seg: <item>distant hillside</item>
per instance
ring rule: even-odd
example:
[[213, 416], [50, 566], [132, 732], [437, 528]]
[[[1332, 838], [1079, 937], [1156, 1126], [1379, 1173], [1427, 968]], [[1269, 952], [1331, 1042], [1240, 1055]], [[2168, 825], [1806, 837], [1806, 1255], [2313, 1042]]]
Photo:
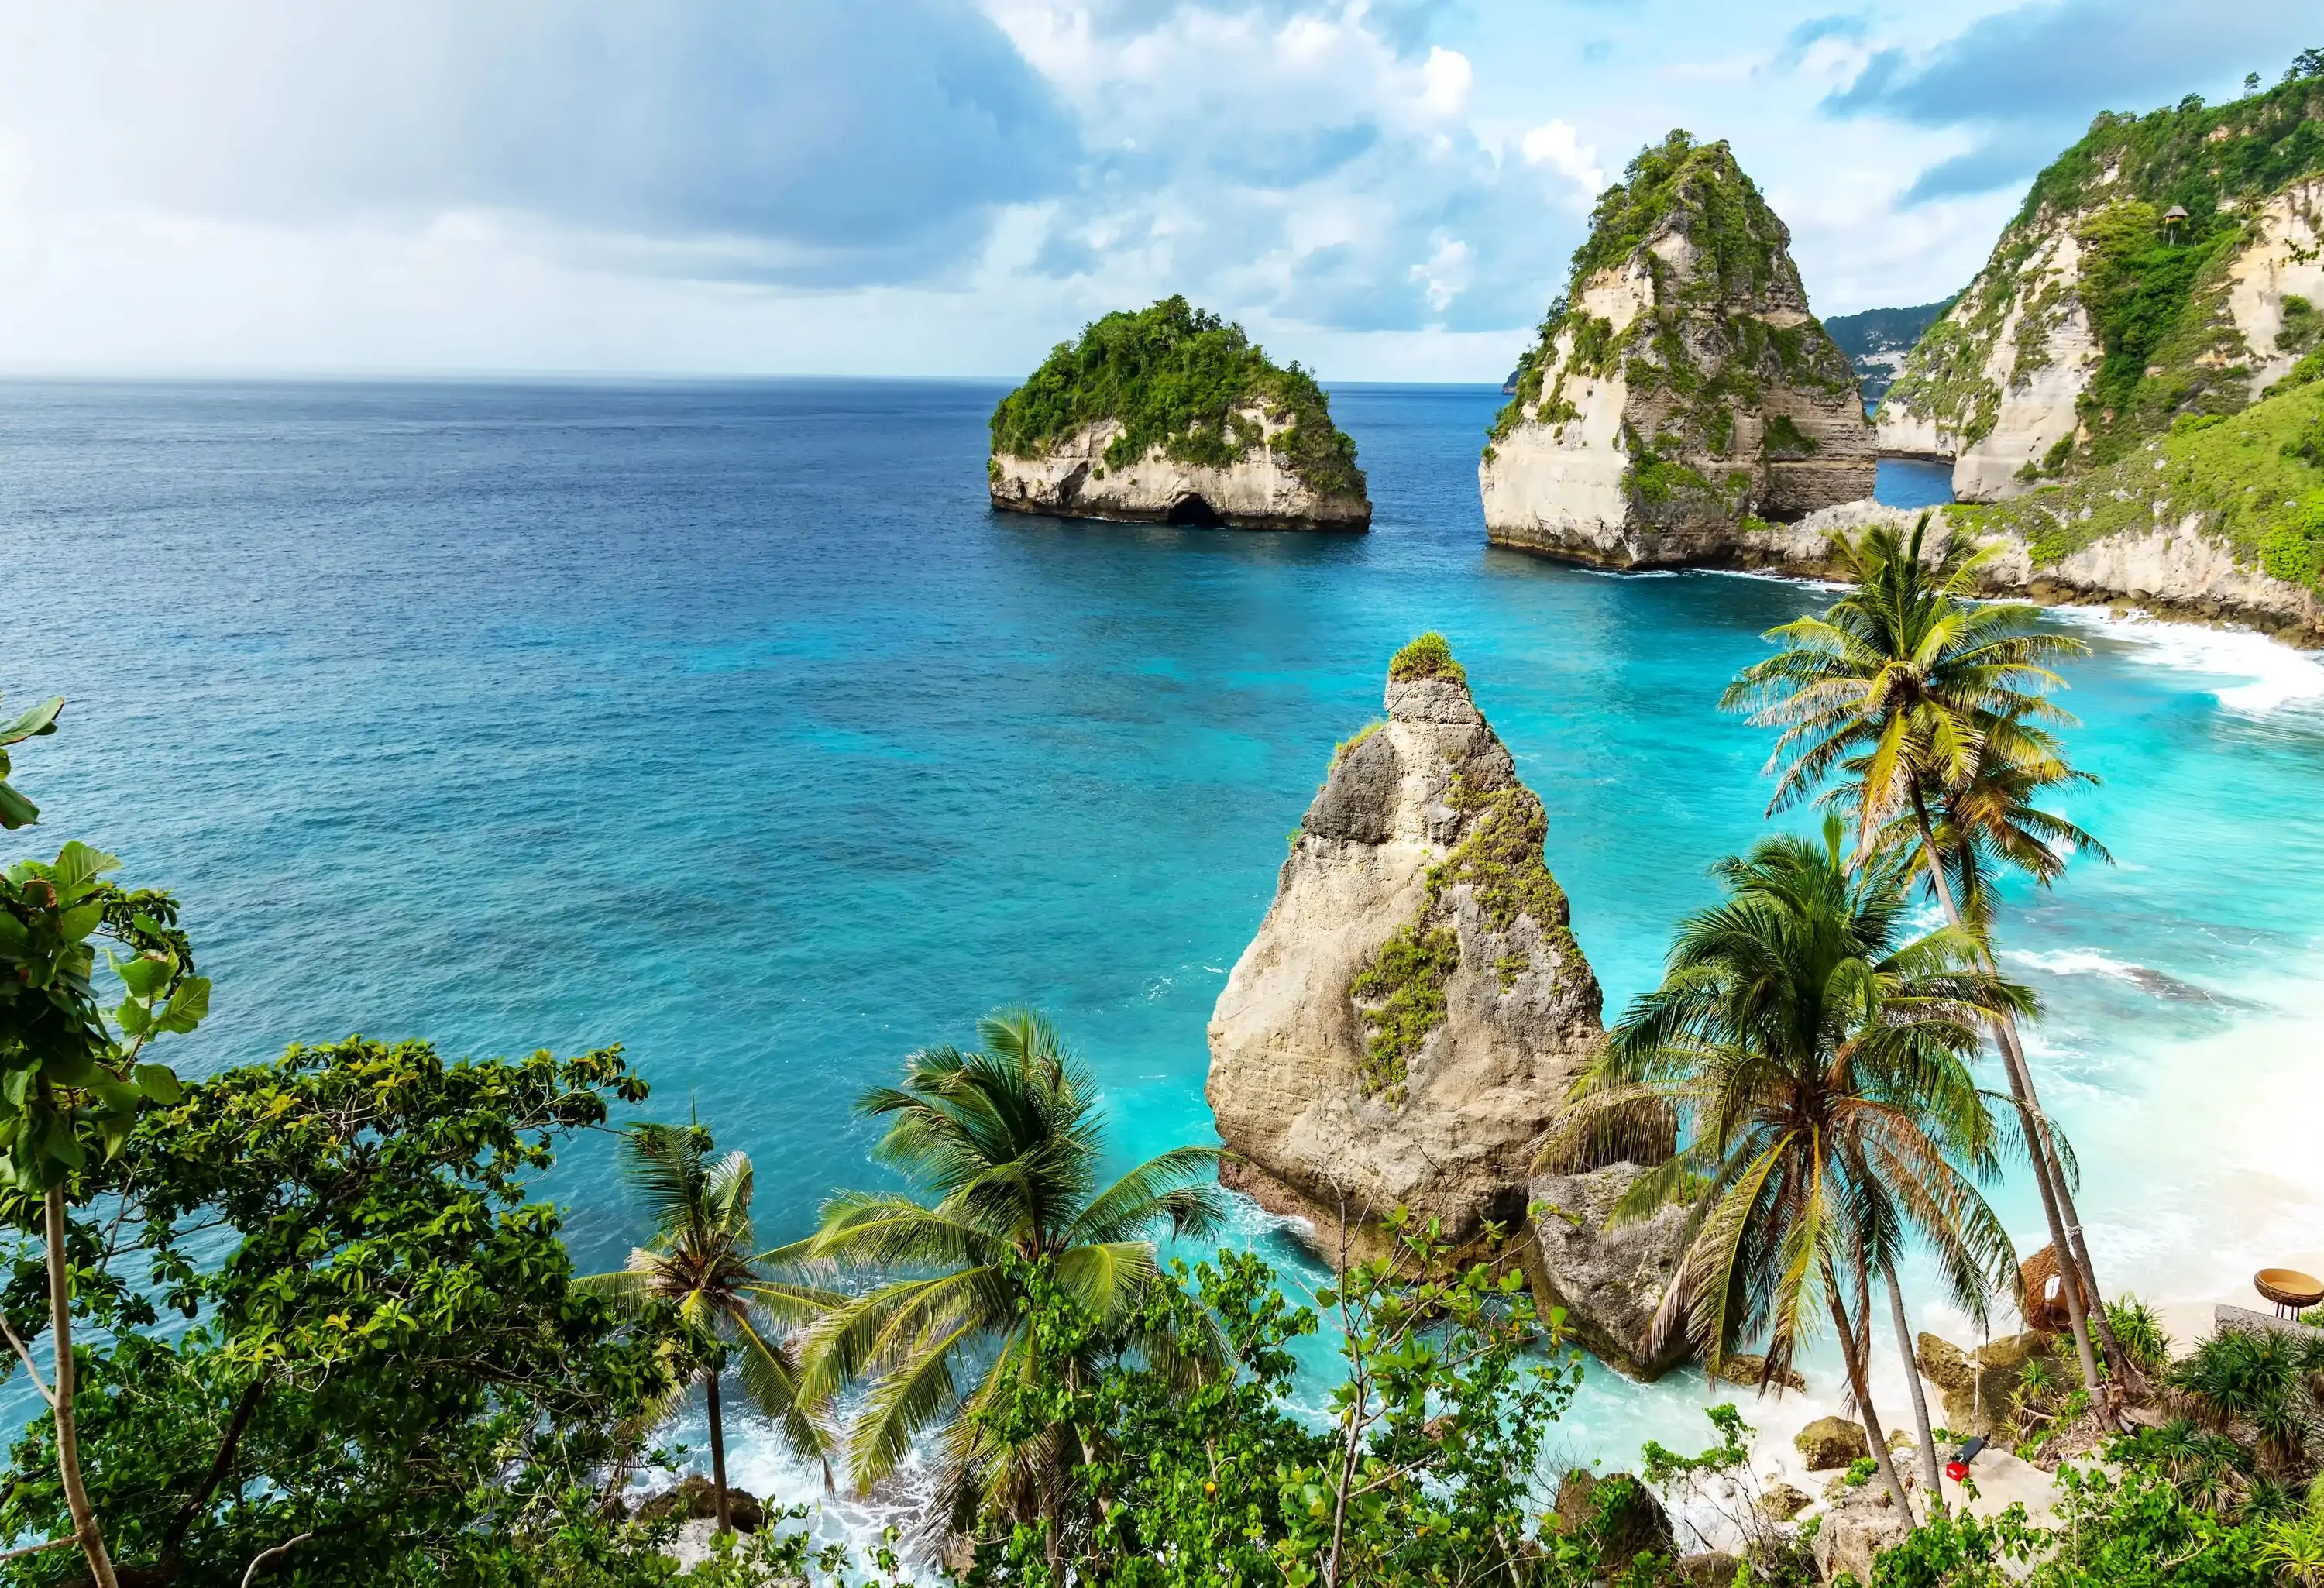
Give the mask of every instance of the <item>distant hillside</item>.
[[1875, 309], [1824, 320], [1824, 328], [1854, 365], [1868, 410], [1876, 407], [1903, 367], [1905, 357], [1929, 327], [1950, 309], [1954, 297], [1914, 307]]

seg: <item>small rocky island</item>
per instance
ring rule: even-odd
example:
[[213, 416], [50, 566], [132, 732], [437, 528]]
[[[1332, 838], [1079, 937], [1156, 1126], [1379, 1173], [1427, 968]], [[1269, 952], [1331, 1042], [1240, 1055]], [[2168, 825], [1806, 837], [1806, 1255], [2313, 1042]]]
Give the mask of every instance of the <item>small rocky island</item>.
[[1365, 531], [1372, 513], [1352, 440], [1333, 425], [1324, 392], [1299, 365], [1277, 366], [1239, 328], [1175, 296], [1138, 312], [1117, 311], [1086, 327], [1079, 342], [1060, 344], [1031, 378], [1000, 402], [991, 420], [990, 495], [995, 509], [1070, 517], [1269, 530]]
[[1390, 1244], [1379, 1221], [1397, 1206], [1439, 1223], [1445, 1239], [1473, 1248], [1489, 1220], [1504, 1224], [1543, 1305], [1566, 1307], [1574, 1338], [1622, 1371], [1651, 1378], [1671, 1361], [1641, 1359], [1637, 1345], [1678, 1256], [1678, 1214], [1609, 1233], [1604, 1214], [1643, 1168], [1626, 1162], [1536, 1178], [1535, 1150], [1602, 1036], [1600, 988], [1571, 928], [1567, 899], [1544, 863], [1545, 809], [1470, 697], [1463, 672], [1439, 635], [1428, 634], [1397, 654], [1386, 683], [1386, 716], [1334, 750], [1328, 778], [1304, 817], [1264, 923], [1232, 970], [1212, 1016], [1207, 1095], [1228, 1151], [1221, 1180], [1277, 1213], [1306, 1218], [1327, 1258], [1384, 1256]]
[[1769, 559], [1766, 527], [1873, 493], [1877, 453], [1851, 363], [1810, 311], [1784, 227], [1722, 142], [1702, 144], [1676, 131], [1642, 152], [1597, 205], [1590, 235], [1572, 258], [1567, 294], [1553, 304], [1481, 457], [1480, 476], [1488, 533], [1496, 542], [1602, 566], [1751, 565]]

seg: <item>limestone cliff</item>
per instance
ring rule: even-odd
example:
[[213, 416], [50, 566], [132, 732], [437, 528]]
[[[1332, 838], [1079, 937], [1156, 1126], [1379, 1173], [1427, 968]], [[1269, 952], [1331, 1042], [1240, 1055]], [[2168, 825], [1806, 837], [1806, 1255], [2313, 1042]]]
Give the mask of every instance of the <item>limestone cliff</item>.
[[1573, 256], [1567, 295], [1554, 304], [1480, 462], [1480, 481], [1489, 536], [1497, 542], [1597, 564], [1624, 568], [1731, 561], [1751, 521], [1783, 521], [1872, 493], [1876, 451], [1851, 364], [1810, 312], [1784, 228], [1721, 142], [1702, 145], [1676, 132], [1643, 152], [1598, 204], [1590, 236]]
[[2293, 74], [2273, 89], [2216, 107], [2190, 99], [2145, 116], [2101, 114], [2086, 136], [2040, 174], [1977, 279], [1915, 346], [1877, 415], [1881, 449], [1954, 460], [1953, 492], [1962, 501], [1994, 502], [2117, 460], [2184, 416], [2235, 413], [2257, 398], [2318, 344], [2324, 277], [2324, 77]]
[[1557, 1239], [1545, 1258], [1525, 1229], [1534, 1147], [1559, 1112], [1567, 1086], [1601, 1038], [1600, 987], [1571, 930], [1566, 899], [1543, 863], [1544, 808], [1481, 715], [1443, 642], [1431, 634], [1397, 655], [1386, 688], [1387, 719], [1342, 746], [1296, 836], [1263, 925], [1231, 972], [1211, 1021], [1208, 1098], [1230, 1155], [1221, 1179], [1274, 1210], [1310, 1219], [1325, 1255], [1378, 1256], [1388, 1250], [1379, 1220], [1401, 1206], [1465, 1247], [1489, 1220], [1505, 1223], [1549, 1303], [1569, 1306], [1582, 1338], [1628, 1371], [1652, 1371], [1631, 1358], [1640, 1304], [1650, 1313], [1675, 1254], [1674, 1231], [1645, 1225], [1602, 1242], [1603, 1214], [1632, 1166], [1605, 1167], [1564, 1186]]
[[1240, 330], [1174, 296], [1142, 311], [1112, 313], [1087, 327], [1078, 344], [1060, 344], [1034, 376], [1000, 402], [991, 419], [991, 501], [997, 509], [1074, 517], [1286, 530], [1364, 530], [1371, 512], [1351, 440], [1332, 424], [1323, 392], [1299, 366], [1277, 367]]
[[[2311, 353], [2280, 381], [2273, 394], [2230, 417], [2190, 416], [2112, 463], [2037, 486], [2004, 503], [1950, 506], [1942, 514], [1946, 533], [1968, 533], [1994, 550], [1982, 573], [1988, 591], [2048, 601], [2129, 605], [2165, 616], [2245, 623], [2303, 646], [2324, 645], [2324, 355]], [[1829, 535], [1882, 521], [1904, 525], [1914, 515], [1867, 502], [1828, 509], [1767, 540], [1766, 565], [1805, 575], [1829, 572]]]

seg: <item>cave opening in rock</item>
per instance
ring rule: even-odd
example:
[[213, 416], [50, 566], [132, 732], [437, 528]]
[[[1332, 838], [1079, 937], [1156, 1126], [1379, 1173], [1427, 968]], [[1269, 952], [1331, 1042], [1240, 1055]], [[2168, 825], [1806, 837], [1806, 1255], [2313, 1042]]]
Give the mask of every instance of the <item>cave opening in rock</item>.
[[1190, 494], [1176, 500], [1171, 506], [1167, 516], [1167, 522], [1173, 525], [1219, 528], [1223, 522], [1203, 496]]

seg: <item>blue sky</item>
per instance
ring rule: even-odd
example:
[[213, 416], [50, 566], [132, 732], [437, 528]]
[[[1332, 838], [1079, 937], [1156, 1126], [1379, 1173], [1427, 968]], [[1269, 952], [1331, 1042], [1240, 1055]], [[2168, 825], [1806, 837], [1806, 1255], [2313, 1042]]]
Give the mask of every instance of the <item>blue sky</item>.
[[2283, 0], [2111, 0], [1872, 5], [1649, 0], [208, 0], [200, 5], [0, 0], [0, 366], [50, 371], [514, 371], [991, 374], [1019, 373], [1094, 314], [1176, 291], [1244, 321], [1271, 349], [1336, 379], [1498, 379], [1559, 284], [1595, 193], [1637, 147], [1675, 125], [1729, 141], [1788, 224], [1813, 303], [1825, 315], [1942, 296], [1972, 274], [2033, 172], [2101, 110], [2231, 95], [2247, 70], [2273, 81], [2299, 48], [2324, 43], [2324, 13]]

